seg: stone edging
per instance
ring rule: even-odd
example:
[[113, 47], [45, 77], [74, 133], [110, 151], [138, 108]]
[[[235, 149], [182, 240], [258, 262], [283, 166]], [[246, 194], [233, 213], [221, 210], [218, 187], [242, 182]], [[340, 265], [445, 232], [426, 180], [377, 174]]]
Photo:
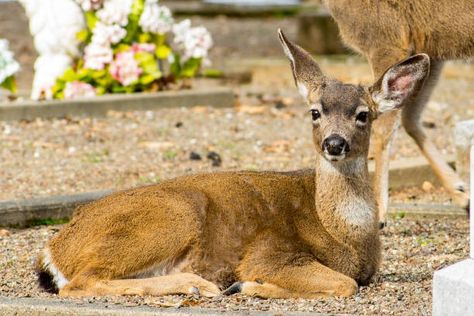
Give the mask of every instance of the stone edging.
[[133, 111], [154, 110], [159, 108], [201, 106], [226, 107], [232, 107], [234, 104], [234, 92], [229, 88], [217, 87], [215, 88], [190, 90], [170, 91], [166, 91], [151, 93], [117, 94], [106, 95], [98, 97], [64, 101], [63, 100], [45, 101], [40, 102], [34, 101], [25, 101], [9, 103], [0, 103], [0, 119], [5, 121], [12, 120], [32, 120], [36, 118], [50, 118], [72, 116], [93, 116], [98, 117], [105, 116], [109, 110], [118, 111]]
[[[196, 307], [192, 308], [186, 307], [178, 308], [172, 307], [168, 308], [144, 306], [128, 306], [113, 304], [106, 304], [98, 302], [94, 302], [74, 301], [62, 299], [24, 298], [0, 297], [0, 316], [9, 315], [26, 315], [31, 316], [66, 315], [70, 316], [79, 315], [138, 315], [142, 316], [155, 315], [180, 316], [183, 315], [229, 315], [233, 316], [240, 315], [274, 315], [280, 313], [259, 311], [238, 311], [216, 310]], [[284, 315], [306, 315], [305, 313], [284, 311]], [[323, 316], [324, 314], [315, 313], [314, 316]]]

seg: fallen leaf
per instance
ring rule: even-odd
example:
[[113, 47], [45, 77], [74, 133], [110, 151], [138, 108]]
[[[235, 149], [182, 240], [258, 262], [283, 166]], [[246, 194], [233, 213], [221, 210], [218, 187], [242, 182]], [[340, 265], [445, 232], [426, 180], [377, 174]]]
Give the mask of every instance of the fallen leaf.
[[286, 140], [277, 140], [271, 144], [263, 147], [263, 151], [269, 153], [279, 153], [288, 152], [290, 147], [290, 142]]
[[175, 144], [170, 142], [140, 142], [139, 144], [138, 142], [138, 147], [153, 150], [163, 149], [170, 148], [175, 146]]
[[236, 108], [238, 112], [254, 115], [257, 114], [262, 114], [266, 112], [267, 111], [269, 107], [267, 106], [256, 106], [242, 105]]
[[0, 237], [6, 237], [11, 235], [11, 232], [9, 230], [5, 229], [0, 229]]

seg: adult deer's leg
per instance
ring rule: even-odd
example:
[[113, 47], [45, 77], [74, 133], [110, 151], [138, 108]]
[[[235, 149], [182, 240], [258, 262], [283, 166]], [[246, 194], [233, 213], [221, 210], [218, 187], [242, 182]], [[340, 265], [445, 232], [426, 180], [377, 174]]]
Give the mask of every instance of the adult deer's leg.
[[329, 296], [351, 296], [357, 292], [357, 283], [352, 278], [331, 269], [318, 262], [313, 255], [307, 252], [293, 241], [270, 234], [260, 237], [255, 244], [251, 246], [245, 255], [238, 268], [238, 274], [241, 281], [233, 285], [224, 292], [224, 294], [232, 294], [238, 292], [249, 295], [265, 298], [315, 298]]
[[448, 191], [456, 204], [462, 207], [467, 208], [469, 201], [468, 195], [465, 191], [467, 186], [448, 164], [444, 160], [441, 154], [430, 139], [426, 135], [421, 125], [421, 114], [439, 78], [443, 64], [441, 61], [436, 61], [432, 60], [431, 63], [430, 75], [427, 79], [422, 90], [418, 94], [411, 104], [406, 105], [402, 112], [402, 122], [404, 127], [407, 132], [415, 141], [430, 164], [436, 175], [441, 181], [443, 185]]
[[391, 144], [396, 131], [398, 129], [400, 120], [400, 114], [397, 110], [391, 113], [387, 113], [374, 122], [373, 131], [372, 145], [374, 149], [375, 171], [373, 182], [374, 184], [374, 193], [376, 198], [381, 226], [384, 227], [386, 220], [386, 213], [388, 208], [389, 198], [389, 165]]
[[[388, 208], [389, 196], [388, 192], [389, 186], [389, 159], [391, 143], [400, 123], [400, 114], [398, 110], [393, 112], [384, 114], [374, 122], [372, 129], [372, 146], [374, 151], [375, 167], [375, 173], [373, 181], [375, 195], [379, 214], [379, 218], [382, 228], [385, 224], [386, 218], [386, 213]], [[389, 50], [375, 51], [368, 55], [368, 60], [373, 72], [374, 79], [378, 80], [389, 67], [399, 61], [408, 56], [407, 50], [393, 48]]]

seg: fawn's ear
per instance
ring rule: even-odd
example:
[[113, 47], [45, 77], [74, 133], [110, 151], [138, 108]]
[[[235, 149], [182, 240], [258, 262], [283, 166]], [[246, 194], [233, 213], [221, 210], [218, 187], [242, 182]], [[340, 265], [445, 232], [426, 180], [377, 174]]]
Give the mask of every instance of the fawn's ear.
[[417, 54], [402, 61], [389, 68], [375, 84], [370, 88], [371, 96], [374, 101], [377, 105], [379, 114], [389, 111], [394, 110], [401, 107], [406, 99], [418, 92], [422, 87], [426, 78], [428, 77], [430, 69], [430, 60], [428, 55], [424, 54]]
[[294, 79], [300, 93], [305, 99], [308, 97], [310, 90], [318, 90], [325, 81], [325, 77], [316, 62], [310, 54], [297, 45], [288, 40], [282, 31], [278, 29], [279, 38], [285, 53], [291, 63]]

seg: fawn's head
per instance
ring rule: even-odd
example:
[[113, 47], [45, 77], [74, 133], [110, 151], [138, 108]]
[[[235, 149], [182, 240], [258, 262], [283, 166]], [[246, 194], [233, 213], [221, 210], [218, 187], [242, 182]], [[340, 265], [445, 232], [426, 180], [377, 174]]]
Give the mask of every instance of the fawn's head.
[[330, 161], [340, 161], [368, 155], [371, 124], [381, 114], [398, 109], [403, 105], [405, 100], [409, 98], [421, 88], [425, 79], [429, 75], [430, 58], [425, 54], [415, 55], [390, 67], [375, 84], [370, 87], [343, 83], [325, 76], [314, 59], [306, 51], [288, 40], [281, 30], [279, 30], [279, 37], [285, 52], [291, 63], [294, 79], [300, 93], [306, 100], [310, 106], [309, 112], [312, 117], [313, 127], [313, 141], [319, 154]]

